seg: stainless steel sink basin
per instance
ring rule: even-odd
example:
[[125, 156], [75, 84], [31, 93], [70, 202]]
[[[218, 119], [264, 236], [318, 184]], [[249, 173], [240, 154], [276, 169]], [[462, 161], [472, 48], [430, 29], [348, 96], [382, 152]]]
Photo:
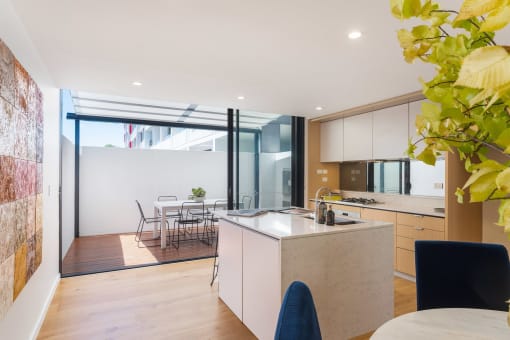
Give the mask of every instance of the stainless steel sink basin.
[[[335, 225], [347, 225], [361, 223], [361, 221], [358, 221], [345, 218], [341, 217], [335, 217]], [[313, 214], [309, 214], [302, 217], [313, 220], [314, 218]]]

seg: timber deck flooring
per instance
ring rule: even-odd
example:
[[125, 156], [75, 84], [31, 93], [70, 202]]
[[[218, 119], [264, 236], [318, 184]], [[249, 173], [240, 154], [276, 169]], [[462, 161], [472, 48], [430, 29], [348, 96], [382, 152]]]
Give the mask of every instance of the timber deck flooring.
[[[95, 236], [85, 236], [74, 239], [63, 261], [62, 270], [63, 275], [69, 275], [87, 273], [94, 273], [128, 268], [132, 267], [186, 260], [209, 257], [214, 256], [215, 249], [215, 245], [208, 245], [198, 240], [193, 240], [181, 241], [178, 250], [167, 241], [167, 249], [160, 249], [160, 239], [152, 240], [152, 231], [143, 232], [142, 238], [150, 240], [141, 242], [139, 248], [134, 239], [134, 233], [101, 235]], [[146, 247], [154, 244], [158, 245], [155, 247]]]
[[[209, 286], [213, 262], [212, 258], [129, 270], [66, 278], [62, 279], [51, 304], [37, 339], [75, 340], [88, 339], [218, 339], [255, 339], [252, 333], [247, 329], [218, 297], [217, 281], [212, 287]], [[396, 277], [394, 281], [395, 293], [395, 316], [416, 310], [416, 292], [415, 283]], [[368, 333], [355, 339], [368, 339], [372, 333]]]

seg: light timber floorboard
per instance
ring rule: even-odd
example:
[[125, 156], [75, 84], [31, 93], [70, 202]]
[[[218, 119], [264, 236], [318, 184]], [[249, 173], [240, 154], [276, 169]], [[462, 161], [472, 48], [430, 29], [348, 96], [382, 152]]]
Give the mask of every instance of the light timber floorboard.
[[[62, 279], [37, 339], [140, 339], [144, 340], [157, 339], [255, 339], [252, 333], [244, 326], [218, 297], [216, 284], [209, 286], [212, 268], [212, 259], [201, 260], [66, 278]], [[398, 315], [416, 310], [415, 284], [400, 278], [395, 278], [395, 314]], [[356, 339], [368, 339], [372, 333], [368, 333]]]

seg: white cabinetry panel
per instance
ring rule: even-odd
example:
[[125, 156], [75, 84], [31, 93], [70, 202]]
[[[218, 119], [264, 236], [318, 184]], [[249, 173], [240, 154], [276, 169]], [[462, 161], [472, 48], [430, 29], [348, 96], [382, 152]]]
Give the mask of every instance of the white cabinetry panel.
[[368, 160], [372, 159], [372, 126], [373, 128], [372, 119], [372, 112], [345, 118], [344, 121], [344, 161], [363, 160]]
[[220, 223], [218, 251], [221, 261], [221, 265], [218, 272], [219, 292], [219, 296], [238, 318], [242, 320], [242, 257], [243, 253], [242, 248], [242, 229], [237, 226], [223, 220]]
[[320, 162], [343, 162], [343, 119], [338, 119], [332, 121], [324, 122], [320, 124]]
[[408, 143], [408, 104], [404, 104], [372, 112], [373, 114], [373, 159], [389, 159], [402, 158], [406, 157], [405, 153]]
[[281, 294], [280, 244], [278, 240], [244, 229], [243, 235], [243, 323], [255, 334], [261, 339], [273, 339], [275, 332], [277, 321], [282, 299]]

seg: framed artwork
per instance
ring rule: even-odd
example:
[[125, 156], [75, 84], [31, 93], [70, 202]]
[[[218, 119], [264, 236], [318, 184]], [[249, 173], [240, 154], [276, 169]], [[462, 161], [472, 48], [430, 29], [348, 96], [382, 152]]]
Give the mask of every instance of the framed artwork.
[[42, 210], [43, 198], [42, 194], [43, 134], [43, 122], [42, 95], [40, 89], [3, 41], [0, 38], [0, 320], [4, 318], [7, 312], [42, 262]]

